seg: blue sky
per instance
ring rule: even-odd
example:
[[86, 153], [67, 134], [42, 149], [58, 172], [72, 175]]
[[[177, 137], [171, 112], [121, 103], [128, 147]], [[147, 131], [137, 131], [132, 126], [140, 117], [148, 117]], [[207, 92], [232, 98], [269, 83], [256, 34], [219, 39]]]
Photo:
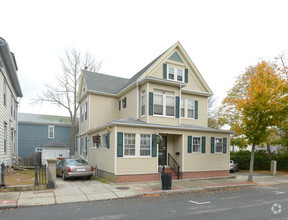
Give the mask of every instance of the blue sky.
[[250, 65], [254, 65], [262, 58], [271, 60], [280, 53], [288, 49], [287, 12], [288, 2], [279, 0], [275, 1], [256, 0], [250, 1], [181, 1], [148, 1], [97, 1], [93, 0], [69, 1], [64, 0], [36, 1], [27, 0], [23, 1], [8, 0], [1, 3], [1, 11], [0, 15], [1, 25], [0, 34], [9, 44], [11, 50], [15, 53], [19, 69], [18, 73], [24, 96], [21, 100], [19, 112], [67, 115], [65, 111], [50, 105], [34, 106], [30, 104], [35, 96], [41, 93], [44, 83], [53, 82], [54, 76], [62, 72], [59, 58], [63, 56], [66, 48], [75, 48], [83, 52], [89, 52], [98, 59], [103, 61], [102, 72], [112, 75], [130, 78], [156, 57], [179, 40], [220, 102], [234, 83], [235, 77], [243, 72]]

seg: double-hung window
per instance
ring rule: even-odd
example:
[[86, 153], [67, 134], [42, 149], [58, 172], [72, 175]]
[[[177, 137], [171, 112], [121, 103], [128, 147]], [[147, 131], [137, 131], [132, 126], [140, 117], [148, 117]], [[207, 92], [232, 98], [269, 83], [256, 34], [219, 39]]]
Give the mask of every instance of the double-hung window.
[[142, 91], [141, 100], [141, 116], [145, 116], [146, 102], [146, 95], [145, 91], [146, 90]]
[[6, 101], [7, 93], [7, 84], [4, 78], [3, 90], [3, 94], [4, 98], [3, 96], [4, 101], [4, 105], [6, 108], [6, 104], [7, 100]]
[[182, 82], [183, 80], [183, 70], [181, 69], [177, 69], [177, 81], [178, 81]]
[[163, 115], [163, 95], [161, 94], [154, 94], [154, 114], [157, 115]]
[[102, 140], [101, 147], [103, 148], [107, 148], [108, 150], [109, 146], [109, 133], [104, 133], [106, 134], [102, 134]]
[[150, 156], [151, 154], [151, 136], [146, 134], [141, 134], [140, 137], [140, 156]]
[[192, 147], [193, 152], [201, 152], [201, 138], [199, 137], [193, 137], [193, 149]]
[[175, 97], [173, 92], [162, 91], [160, 90], [155, 90], [154, 95], [154, 115], [160, 115], [172, 117], [175, 116]]
[[174, 80], [174, 68], [170, 67], [168, 67], [168, 77], [170, 80]]
[[11, 117], [13, 117], [13, 111], [14, 99], [12, 93], [11, 94]]
[[185, 99], [181, 99], [181, 117], [183, 117], [184, 119], [185, 115]]
[[48, 137], [49, 139], [53, 139], [54, 137], [54, 126], [52, 126], [48, 125]]
[[4, 122], [4, 154], [7, 154], [7, 124], [8, 123]]
[[188, 99], [187, 102], [188, 102], [187, 105], [187, 117], [190, 118], [194, 118], [194, 100]]
[[124, 139], [124, 156], [135, 156], [135, 134], [125, 134]]
[[174, 96], [170, 96], [166, 95], [166, 116], [174, 116], [175, 114], [175, 98]]
[[215, 152], [218, 153], [222, 153], [223, 151], [223, 139], [221, 138], [215, 138]]
[[83, 119], [83, 108], [84, 107], [80, 106], [80, 120], [82, 123]]
[[85, 120], [87, 120], [87, 116], [88, 106], [88, 102], [86, 100], [85, 105]]

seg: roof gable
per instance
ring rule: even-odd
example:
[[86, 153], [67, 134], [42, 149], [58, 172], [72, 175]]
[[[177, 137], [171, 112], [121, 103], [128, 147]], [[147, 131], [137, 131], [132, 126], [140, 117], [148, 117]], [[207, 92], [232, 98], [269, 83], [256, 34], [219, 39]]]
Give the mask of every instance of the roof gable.
[[205, 92], [213, 93], [202, 76], [188, 55], [179, 41], [178, 41], [164, 52], [157, 57], [141, 70], [132, 77], [130, 79], [119, 77], [98, 73], [82, 70], [83, 75], [83, 79], [87, 87], [87, 91], [91, 91], [109, 94], [116, 95], [137, 81], [142, 79], [147, 76], [151, 75], [151, 70], [155, 69], [158, 65], [158, 68], [165, 60], [169, 60], [172, 62], [177, 62], [182, 65], [186, 65], [194, 72], [189, 74], [195, 78], [198, 84], [199, 84], [199, 88]]
[[177, 52], [176, 50], [168, 59], [168, 60], [172, 60], [177, 62], [184, 63], [183, 61]]

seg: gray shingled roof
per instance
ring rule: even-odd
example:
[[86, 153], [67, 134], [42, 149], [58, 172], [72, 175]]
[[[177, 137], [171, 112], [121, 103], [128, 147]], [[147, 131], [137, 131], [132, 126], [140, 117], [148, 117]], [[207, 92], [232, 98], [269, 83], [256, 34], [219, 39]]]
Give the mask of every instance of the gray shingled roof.
[[233, 131], [228, 130], [216, 129], [207, 127], [199, 126], [191, 124], [187, 124], [175, 125], [175, 126], [159, 124], [147, 123], [133, 117], [128, 117], [130, 118], [119, 119], [121, 120], [115, 120], [107, 123], [97, 128], [96, 128], [91, 131], [92, 132], [95, 130], [100, 130], [106, 127], [113, 125], [134, 126], [154, 128], [171, 129], [183, 130], [200, 131], [214, 132], [225, 133], [233, 133]]
[[24, 113], [18, 113], [18, 120], [21, 125], [21, 123], [32, 124], [41, 124], [54, 125], [71, 126], [71, 122], [70, 117], [63, 116], [45, 115], [36, 114]]
[[130, 79], [113, 76], [99, 73], [82, 70], [84, 79], [86, 83], [87, 89], [89, 91], [96, 91], [100, 92], [116, 94], [118, 93], [125, 88], [136, 81], [143, 74], [158, 60], [159, 60], [166, 51], [170, 49], [170, 48], [164, 52], [156, 58], [131, 78]]
[[129, 80], [129, 79], [99, 73], [82, 70], [84, 79], [86, 83], [87, 89], [89, 91], [95, 91], [109, 93], [116, 94], [126, 85]]

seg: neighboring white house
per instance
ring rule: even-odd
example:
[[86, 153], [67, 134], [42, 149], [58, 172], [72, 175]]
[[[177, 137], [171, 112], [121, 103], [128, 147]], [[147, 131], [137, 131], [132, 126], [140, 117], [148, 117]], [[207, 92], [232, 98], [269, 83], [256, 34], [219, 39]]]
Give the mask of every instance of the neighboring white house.
[[41, 147], [42, 151], [42, 155], [41, 156], [43, 165], [47, 165], [46, 157], [47, 158], [54, 158], [58, 159], [69, 158], [69, 146], [66, 145], [58, 141], [53, 141]]
[[17, 74], [17, 70], [18, 70], [14, 54], [10, 50], [8, 44], [4, 39], [0, 37], [0, 163], [4, 162], [7, 165], [8, 161], [12, 162], [13, 155], [17, 156], [18, 150], [17, 142], [18, 134], [17, 111], [18, 113], [18, 98], [23, 96]]

